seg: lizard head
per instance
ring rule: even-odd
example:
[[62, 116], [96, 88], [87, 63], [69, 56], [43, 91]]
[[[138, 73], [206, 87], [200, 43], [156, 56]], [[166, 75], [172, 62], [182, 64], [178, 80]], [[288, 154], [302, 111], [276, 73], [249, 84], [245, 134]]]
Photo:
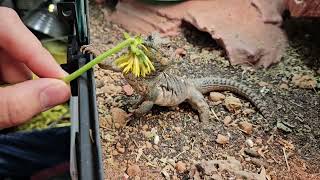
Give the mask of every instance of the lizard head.
[[157, 72], [162, 72], [165, 70], [174, 63], [174, 52], [170, 47], [169, 40], [159, 37], [161, 36], [157, 33], [153, 33], [145, 38], [144, 43], [144, 44], [147, 48], [149, 53], [145, 54], [149, 57], [153, 64]]

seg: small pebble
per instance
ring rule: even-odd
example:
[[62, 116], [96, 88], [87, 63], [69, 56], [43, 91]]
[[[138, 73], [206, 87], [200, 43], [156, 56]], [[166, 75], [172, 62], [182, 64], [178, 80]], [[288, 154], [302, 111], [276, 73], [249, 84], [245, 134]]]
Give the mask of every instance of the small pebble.
[[122, 87], [127, 96], [131, 96], [132, 95], [134, 91], [132, 87], [128, 84], [126, 85], [125, 85]]
[[135, 165], [129, 165], [127, 169], [127, 174], [131, 177], [140, 176], [141, 172], [141, 170], [139, 166], [134, 164]]
[[167, 172], [165, 168], [161, 171], [161, 172], [163, 176], [164, 176], [166, 180], [170, 180], [170, 176], [168, 172]]
[[251, 162], [255, 165], [259, 167], [263, 166], [266, 167], [268, 166], [268, 164], [262, 160], [260, 159], [255, 158], [251, 158]]
[[278, 87], [281, 89], [288, 90], [289, 88], [288, 84], [284, 83], [283, 83]]
[[125, 152], [125, 148], [118, 142], [116, 145], [116, 148], [118, 152], [122, 154], [123, 153]]
[[148, 125], [146, 124], [142, 126], [142, 130], [147, 131], [148, 129]]
[[296, 86], [303, 89], [312, 89], [316, 87], [317, 82], [313, 76], [311, 75], [307, 75], [295, 74], [292, 79], [292, 83]]
[[255, 139], [256, 144], [261, 145], [263, 142], [262, 138], [258, 137], [257, 136], [256, 141]]
[[119, 94], [122, 90], [123, 89], [119, 86], [118, 86], [111, 84], [105, 84], [102, 88], [101, 86], [101, 90], [107, 95]]
[[262, 81], [258, 83], [260, 85], [258, 86], [265, 87], [269, 86], [269, 84], [265, 82]]
[[175, 50], [175, 54], [181, 56], [182, 56], [186, 55], [186, 51], [182, 48], [178, 48]]
[[116, 129], [120, 129], [121, 125], [119, 123], [115, 123], [114, 125]]
[[209, 95], [210, 100], [214, 102], [223, 101], [225, 99], [225, 95], [221, 93], [215, 92], [210, 92], [210, 97]]
[[177, 165], [176, 164], [174, 160], [175, 159], [168, 159], [168, 163], [173, 166]]
[[218, 135], [216, 141], [218, 144], [225, 144], [229, 143], [229, 138], [226, 136], [219, 134]]
[[244, 122], [240, 122], [238, 125], [241, 130], [245, 133], [249, 135], [252, 134], [253, 129], [253, 125], [250, 123], [246, 121], [242, 121]]
[[248, 149], [245, 149], [244, 152], [248, 155], [252, 157], [260, 157], [260, 156], [257, 151], [252, 148]]
[[113, 156], [115, 156], [119, 155], [119, 152], [117, 150], [113, 150], [112, 153]]
[[248, 109], [244, 109], [243, 112], [244, 115], [249, 115], [254, 113], [255, 111], [255, 110], [247, 108]]
[[148, 141], [146, 141], [146, 146], [148, 149], [152, 148], [152, 144]]
[[183, 173], [186, 169], [186, 164], [181, 161], [177, 162], [175, 167], [178, 173]]
[[103, 81], [101, 80], [96, 80], [96, 87], [99, 88], [103, 87], [104, 85]]
[[226, 116], [224, 119], [224, 125], [229, 125], [230, 124], [232, 120], [231, 116]]
[[190, 147], [188, 146], [183, 146], [182, 150], [185, 151], [191, 150], [190, 149]]
[[156, 145], [153, 145], [153, 148], [157, 150], [160, 148]]
[[180, 127], [174, 127], [174, 129], [177, 133], [181, 133], [182, 132], [182, 128]]
[[128, 178], [129, 180], [129, 175], [125, 173], [124, 172], [123, 179], [127, 180]]
[[124, 127], [126, 124], [126, 120], [128, 116], [128, 115], [125, 111], [120, 108], [113, 108], [110, 110], [113, 121], [115, 123], [115, 127], [117, 122], [118, 124], [116, 128]]
[[158, 135], [155, 135], [154, 140], [154, 144], [158, 145], [157, 144], [159, 143], [160, 139]]
[[225, 107], [231, 112], [235, 112], [241, 108], [242, 107], [242, 103], [241, 103], [240, 99], [232, 96], [229, 96], [225, 98], [224, 103]]
[[251, 139], [247, 139], [245, 142], [248, 147], [253, 147], [254, 145], [253, 141]]
[[277, 125], [277, 128], [285, 132], [290, 133], [292, 132], [292, 129], [284, 124], [284, 123], [278, 121], [276, 127]]
[[191, 54], [190, 57], [191, 60], [194, 60], [199, 58], [200, 56], [197, 54]]
[[178, 176], [177, 175], [173, 175], [172, 178], [172, 180], [179, 180]]

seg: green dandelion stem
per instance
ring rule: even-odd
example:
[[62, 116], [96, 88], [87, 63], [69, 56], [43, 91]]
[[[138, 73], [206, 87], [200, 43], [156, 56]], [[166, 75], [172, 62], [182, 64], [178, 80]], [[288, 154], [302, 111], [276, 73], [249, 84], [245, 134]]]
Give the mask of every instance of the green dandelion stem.
[[120, 43], [116, 46], [113, 48], [105, 52], [98, 56], [94, 59], [86, 64], [82, 67], [77, 70], [71, 74], [67, 76], [62, 79], [64, 82], [69, 83], [73, 80], [77, 78], [90, 69], [95, 65], [101, 62], [107, 58], [108, 57], [120, 51], [124, 48], [132, 44], [135, 40], [134, 38], [129, 38], [124, 41]]

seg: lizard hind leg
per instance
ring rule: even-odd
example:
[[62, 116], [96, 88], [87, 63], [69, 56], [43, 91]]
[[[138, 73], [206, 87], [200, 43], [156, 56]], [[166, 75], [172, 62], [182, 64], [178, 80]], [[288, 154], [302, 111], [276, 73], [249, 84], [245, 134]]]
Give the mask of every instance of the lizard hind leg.
[[192, 107], [194, 109], [198, 111], [200, 117], [200, 121], [205, 124], [208, 124], [209, 122], [210, 113], [209, 106], [206, 102], [204, 96], [197, 90], [195, 89], [191, 91], [190, 96], [187, 100], [187, 101]]

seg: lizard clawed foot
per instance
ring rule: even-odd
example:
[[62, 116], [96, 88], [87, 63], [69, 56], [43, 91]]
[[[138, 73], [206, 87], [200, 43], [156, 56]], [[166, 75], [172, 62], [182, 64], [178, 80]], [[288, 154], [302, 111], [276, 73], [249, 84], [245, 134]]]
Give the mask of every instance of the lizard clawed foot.
[[192, 95], [188, 101], [190, 105], [191, 105], [193, 109], [197, 110], [199, 114], [199, 118], [201, 122], [201, 123], [205, 125], [209, 123], [210, 115], [209, 105], [206, 102], [202, 94], [198, 90], [194, 89], [193, 88]]
[[138, 114], [134, 112], [132, 113], [130, 113], [128, 117], [128, 119], [126, 125], [128, 126], [132, 126], [138, 121], [141, 116], [141, 115]]
[[205, 112], [203, 112], [199, 114], [199, 116], [201, 123], [205, 124], [203, 125], [208, 125], [209, 124], [209, 120], [210, 116], [209, 113]]
[[130, 102], [128, 103], [130, 103], [132, 108], [135, 109], [136, 109], [143, 103], [144, 99], [140, 97], [139, 98], [130, 100]]
[[97, 56], [101, 54], [102, 53], [91, 44], [87, 44], [89, 45], [84, 45], [80, 47], [80, 51], [83, 53], [87, 53], [92, 54], [95, 56]]

